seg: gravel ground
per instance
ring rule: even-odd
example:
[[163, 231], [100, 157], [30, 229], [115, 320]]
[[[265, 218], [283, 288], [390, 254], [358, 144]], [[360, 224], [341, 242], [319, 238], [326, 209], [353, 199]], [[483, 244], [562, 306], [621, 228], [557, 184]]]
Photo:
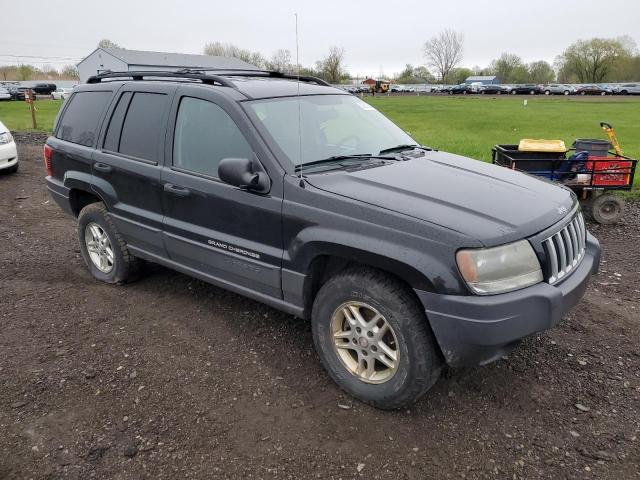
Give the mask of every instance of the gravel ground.
[[615, 227], [590, 226], [603, 245], [603, 265], [581, 304], [555, 329], [528, 339], [508, 357], [487, 367], [450, 371], [419, 403], [407, 410], [385, 413], [351, 400], [328, 379], [313, 349], [309, 324], [244, 298], [158, 266], [149, 266], [141, 281], [119, 288], [93, 281], [83, 263], [77, 243], [74, 220], [64, 215], [46, 194], [41, 157], [41, 135], [17, 135], [22, 164], [17, 175], [0, 175], [0, 460], [0, 479], [321, 478], [423, 479], [427, 478], [510, 479], [561, 478], [640, 479], [640, 204], [630, 204], [624, 223]]

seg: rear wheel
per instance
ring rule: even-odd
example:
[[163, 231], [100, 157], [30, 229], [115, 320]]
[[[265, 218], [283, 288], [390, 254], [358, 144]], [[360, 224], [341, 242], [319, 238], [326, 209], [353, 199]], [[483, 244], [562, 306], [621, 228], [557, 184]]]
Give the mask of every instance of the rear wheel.
[[562, 93], [566, 96], [567, 96], [571, 93], [570, 92], [566, 90]]
[[314, 302], [312, 314], [312, 327], [315, 346], [323, 364], [332, 378], [341, 388], [362, 401], [383, 409], [397, 409], [414, 402], [424, 394], [438, 379], [442, 368], [442, 362], [440, 353], [421, 306], [404, 285], [397, 280], [381, 272], [362, 268], [345, 270], [331, 278], [320, 290]]
[[512, 90], [511, 93], [512, 95], [516, 95], [518, 93], [514, 90]]
[[536, 91], [535, 93], [535, 90], [530, 90], [530, 95], [535, 95]]
[[580, 94], [584, 96], [585, 94], [586, 96], [586, 92], [585, 91], [581, 91]]
[[140, 261], [131, 255], [124, 240], [114, 224], [105, 206], [102, 202], [86, 205], [81, 211], [78, 217], [78, 236], [83, 258], [92, 275], [97, 279], [106, 283], [117, 284], [125, 283], [135, 278], [139, 272]]
[[617, 196], [612, 194], [603, 194], [593, 198], [590, 203], [589, 208], [593, 220], [600, 224], [609, 225], [617, 223], [621, 219], [624, 214], [625, 208], [625, 204], [624, 200]]
[[549, 95], [552, 93], [548, 90], [547, 89], [544, 93], [546, 94], [544, 95]]
[[603, 91], [603, 92], [600, 93], [601, 96], [605, 96], [607, 93]]

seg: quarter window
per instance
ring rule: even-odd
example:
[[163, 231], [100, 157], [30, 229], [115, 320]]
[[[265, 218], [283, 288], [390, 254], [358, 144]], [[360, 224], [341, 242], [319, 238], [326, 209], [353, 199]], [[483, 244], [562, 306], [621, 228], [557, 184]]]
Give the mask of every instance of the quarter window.
[[61, 119], [56, 133], [56, 137], [62, 140], [90, 147], [94, 145], [98, 132], [103, 113], [112, 95], [112, 91], [91, 91], [89, 92], [77, 92], [71, 99]]
[[177, 116], [174, 139], [173, 156], [173, 166], [178, 168], [213, 177], [218, 177], [218, 165], [223, 158], [252, 158], [252, 149], [231, 117], [219, 106], [209, 101], [188, 97], [184, 97], [181, 101]]

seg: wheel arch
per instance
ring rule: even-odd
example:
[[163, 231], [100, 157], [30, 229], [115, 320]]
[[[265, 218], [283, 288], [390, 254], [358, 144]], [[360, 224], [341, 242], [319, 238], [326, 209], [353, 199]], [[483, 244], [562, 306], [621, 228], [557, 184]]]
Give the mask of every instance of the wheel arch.
[[[315, 245], [312, 253], [307, 256], [299, 271], [303, 271], [301, 290], [301, 299], [304, 307], [305, 317], [309, 317], [314, 300], [318, 292], [327, 280], [337, 273], [348, 268], [361, 267], [377, 270], [392, 276], [405, 285], [412, 295], [415, 295], [414, 289], [432, 292], [436, 291], [434, 284], [426, 275], [413, 266], [398, 259], [378, 253], [353, 247], [322, 242]], [[417, 295], [415, 299], [419, 302]]]

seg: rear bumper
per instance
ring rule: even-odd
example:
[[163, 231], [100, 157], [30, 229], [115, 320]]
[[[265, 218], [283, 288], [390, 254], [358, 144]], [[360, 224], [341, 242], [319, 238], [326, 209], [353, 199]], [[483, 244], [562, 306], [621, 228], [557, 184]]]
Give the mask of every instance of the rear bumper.
[[423, 304], [431, 326], [447, 363], [451, 366], [468, 366], [485, 364], [496, 360], [516, 346], [522, 338], [550, 328], [558, 324], [563, 316], [580, 301], [585, 292], [591, 275], [598, 271], [600, 259], [600, 249], [598, 241], [588, 233], [585, 258], [573, 273], [559, 284], [552, 286], [546, 283], [542, 283], [514, 292], [490, 296], [466, 296], [442, 295], [415, 290]]
[[56, 203], [67, 213], [75, 217], [71, 204], [70, 197], [70, 189], [66, 187], [59, 181], [54, 178], [47, 176], [46, 181], [47, 188], [51, 196]]

